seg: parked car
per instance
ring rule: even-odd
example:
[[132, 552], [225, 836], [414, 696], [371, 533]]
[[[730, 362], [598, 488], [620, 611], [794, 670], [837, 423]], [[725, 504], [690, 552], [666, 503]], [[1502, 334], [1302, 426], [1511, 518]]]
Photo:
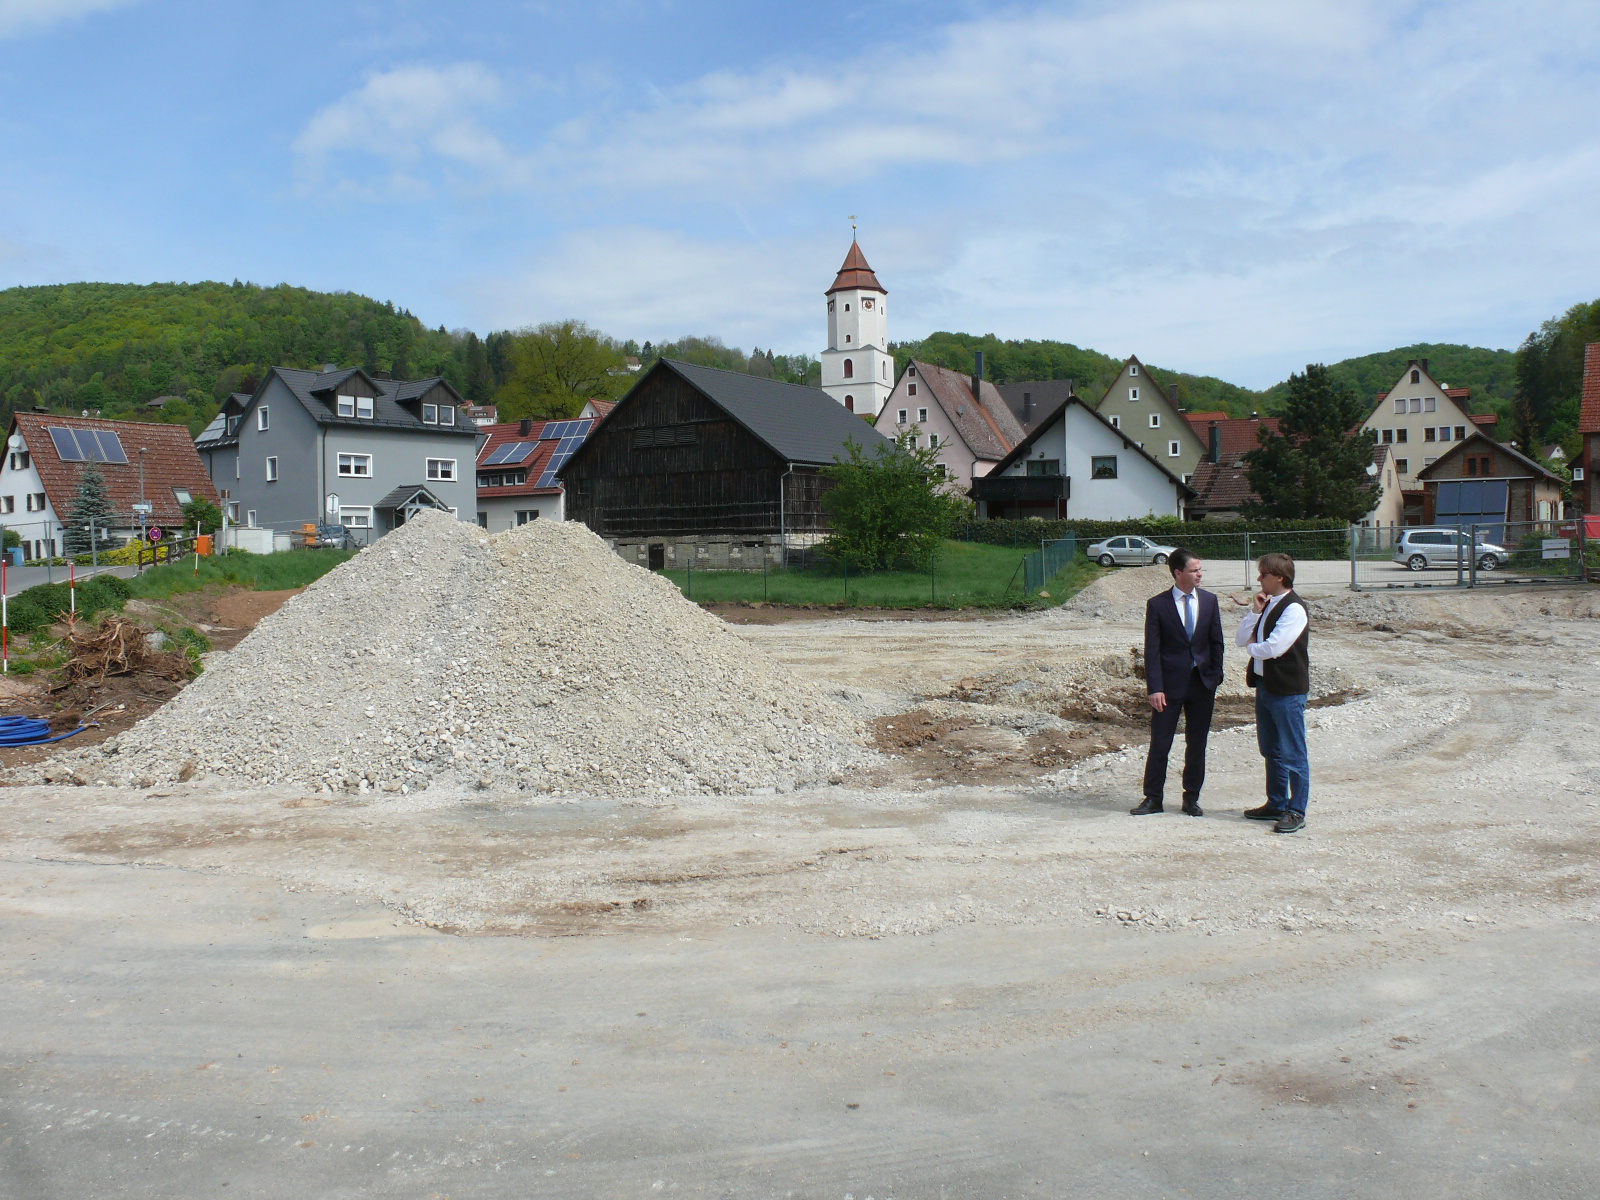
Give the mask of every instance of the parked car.
[[[1432, 568], [1454, 568], [1469, 561], [1466, 550], [1471, 536], [1453, 528], [1409, 528], [1402, 531], [1396, 542], [1392, 561], [1414, 571]], [[1494, 571], [1509, 559], [1509, 552], [1502, 546], [1479, 539], [1470, 551], [1480, 571]]]
[[1104, 566], [1121, 565], [1159, 565], [1165, 563], [1177, 547], [1156, 544], [1143, 537], [1130, 535], [1110, 538], [1090, 545], [1086, 551], [1089, 558]]

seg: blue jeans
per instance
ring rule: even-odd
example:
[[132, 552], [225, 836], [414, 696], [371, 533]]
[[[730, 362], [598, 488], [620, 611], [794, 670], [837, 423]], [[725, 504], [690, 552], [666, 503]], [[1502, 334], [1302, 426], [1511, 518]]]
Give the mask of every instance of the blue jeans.
[[1264, 686], [1256, 688], [1256, 712], [1259, 750], [1265, 761], [1267, 803], [1272, 807], [1305, 815], [1308, 802], [1310, 778], [1304, 713], [1308, 698], [1306, 694], [1280, 695], [1269, 692]]

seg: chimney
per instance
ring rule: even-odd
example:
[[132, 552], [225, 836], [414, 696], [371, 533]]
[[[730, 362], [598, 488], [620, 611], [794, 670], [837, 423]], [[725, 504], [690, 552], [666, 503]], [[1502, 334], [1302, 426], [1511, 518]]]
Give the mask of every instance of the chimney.
[[1028, 424], [1032, 420], [1033, 412], [1033, 401], [1031, 392], [1024, 392], [1023, 397], [1023, 421], [1024, 425]]
[[530, 437], [533, 423], [531, 418], [523, 418], [519, 421], [518, 428], [520, 437], [525, 438]]
[[1220, 453], [1221, 445], [1220, 426], [1218, 422], [1212, 421], [1209, 427], [1209, 438], [1208, 461], [1214, 464], [1220, 463]]
[[974, 372], [971, 378], [971, 389], [974, 400], [981, 404], [981, 382], [984, 377], [984, 352], [978, 351], [975, 357], [975, 365]]
[[372, 372], [372, 378], [377, 381], [389, 381], [392, 377], [390, 372], [385, 370], [376, 370]]
[[1253, 411], [1250, 415], [1250, 420], [1258, 420], [1260, 419], [1258, 411]]

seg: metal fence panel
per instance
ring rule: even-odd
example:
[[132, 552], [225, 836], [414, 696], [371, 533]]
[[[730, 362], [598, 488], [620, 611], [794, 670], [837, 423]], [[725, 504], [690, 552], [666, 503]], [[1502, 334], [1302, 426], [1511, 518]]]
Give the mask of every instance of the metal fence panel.
[[1027, 555], [1023, 561], [1025, 584], [1027, 592], [1037, 592], [1070, 563], [1077, 553], [1076, 535], [1069, 534], [1064, 537], [1043, 542], [1039, 551]]
[[1469, 588], [1579, 582], [1584, 578], [1584, 563], [1588, 550], [1582, 521], [1565, 520], [1516, 522], [1497, 519], [1460, 524], [1352, 530], [1352, 585], [1358, 589]]

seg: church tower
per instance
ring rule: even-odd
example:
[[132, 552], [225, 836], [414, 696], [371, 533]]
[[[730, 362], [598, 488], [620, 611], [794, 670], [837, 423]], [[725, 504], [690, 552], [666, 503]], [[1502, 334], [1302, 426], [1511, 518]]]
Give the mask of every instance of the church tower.
[[828, 348], [821, 353], [821, 389], [850, 411], [876, 418], [894, 387], [894, 363], [888, 349], [886, 314], [886, 291], [880, 284], [858, 245], [854, 240], [831, 288], [827, 292]]

